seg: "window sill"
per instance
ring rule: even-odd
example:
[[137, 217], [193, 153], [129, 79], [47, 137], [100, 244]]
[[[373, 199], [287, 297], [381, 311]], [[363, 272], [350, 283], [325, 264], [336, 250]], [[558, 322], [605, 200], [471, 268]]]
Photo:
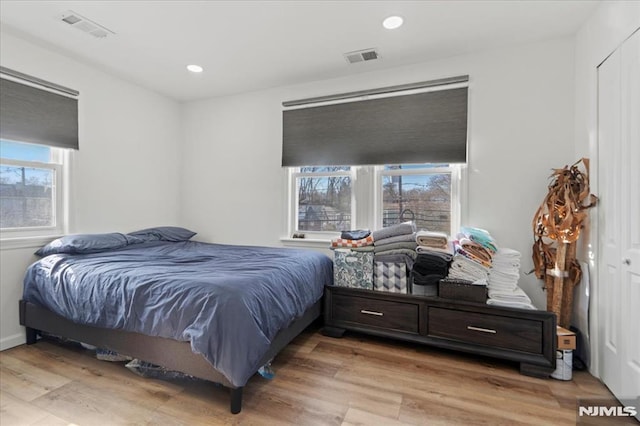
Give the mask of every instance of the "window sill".
[[47, 244], [53, 240], [61, 236], [62, 235], [52, 235], [48, 236], [22, 237], [18, 237], [6, 238], [2, 237], [0, 240], [0, 250], [10, 250], [28, 248], [39, 248]]
[[295, 247], [302, 247], [317, 248], [330, 249], [331, 245], [331, 239], [302, 238], [298, 238], [284, 237], [279, 239], [284, 246]]

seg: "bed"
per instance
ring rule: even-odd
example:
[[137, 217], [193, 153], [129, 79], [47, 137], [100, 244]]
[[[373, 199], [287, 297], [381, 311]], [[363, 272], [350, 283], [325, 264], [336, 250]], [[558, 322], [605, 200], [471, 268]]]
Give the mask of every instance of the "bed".
[[253, 375], [320, 315], [323, 287], [332, 282], [332, 263], [328, 256], [309, 250], [204, 243], [190, 240], [194, 233], [178, 227], [161, 227], [143, 230], [130, 234], [98, 234], [67, 236], [53, 242], [36, 252], [43, 257], [30, 266], [25, 275], [23, 298], [20, 302], [20, 323], [26, 327], [28, 345], [36, 343], [38, 332], [46, 332], [93, 345], [224, 385], [231, 390], [231, 413], [241, 412], [242, 389]]

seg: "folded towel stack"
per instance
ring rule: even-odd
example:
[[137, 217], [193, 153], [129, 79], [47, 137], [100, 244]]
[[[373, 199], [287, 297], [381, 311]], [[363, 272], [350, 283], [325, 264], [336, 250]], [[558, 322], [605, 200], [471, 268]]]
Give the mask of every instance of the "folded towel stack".
[[413, 234], [416, 230], [415, 224], [412, 222], [405, 222], [398, 224], [394, 225], [374, 231], [372, 235], [375, 241], [379, 241], [388, 238], [396, 236], [403, 235]]
[[499, 306], [534, 310], [536, 309], [532, 304], [530, 299], [526, 293], [521, 288], [517, 287], [514, 291], [493, 291], [489, 288], [487, 304]]
[[386, 262], [393, 263], [404, 262], [407, 267], [407, 272], [411, 270], [417, 255], [415, 251], [416, 246], [415, 237], [416, 228], [414, 222], [405, 222], [378, 230], [372, 233], [373, 240], [374, 262]]
[[488, 278], [488, 292], [489, 298], [486, 304], [501, 306], [528, 309], [536, 309], [532, 304], [528, 296], [517, 284], [520, 276], [519, 271], [521, 254], [516, 250], [505, 248], [499, 248], [493, 256], [492, 264]]
[[[439, 280], [445, 278], [449, 270], [449, 266], [453, 256], [450, 254], [439, 252], [427, 252], [423, 253], [419, 253], [413, 267], [413, 279], [414, 285], [421, 286], [437, 286]], [[437, 292], [437, 288], [432, 289]]]
[[453, 242], [454, 250], [454, 254], [450, 269], [447, 278], [462, 280], [479, 285], [487, 285], [488, 277], [494, 251], [496, 247], [494, 240], [487, 231], [478, 228], [462, 227], [461, 231], [458, 235], [458, 240]]
[[447, 278], [466, 280], [474, 283], [486, 285], [489, 272], [489, 268], [483, 264], [477, 262], [466, 257], [459, 253], [456, 253], [453, 257], [453, 259]]

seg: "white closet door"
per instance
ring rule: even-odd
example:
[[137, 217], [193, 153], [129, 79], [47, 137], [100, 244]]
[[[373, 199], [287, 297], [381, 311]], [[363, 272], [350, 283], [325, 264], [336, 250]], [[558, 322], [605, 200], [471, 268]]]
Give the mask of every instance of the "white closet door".
[[627, 400], [640, 394], [640, 154], [640, 33], [636, 33], [605, 61], [598, 69], [598, 172], [600, 199], [598, 210], [600, 242], [600, 258], [598, 271], [599, 299], [599, 320], [598, 329], [601, 343], [601, 379], [618, 398]]
[[623, 330], [626, 330], [623, 356], [622, 389], [623, 395], [640, 396], [640, 30], [623, 44], [621, 62], [622, 75], [621, 102], [621, 128], [623, 187], [627, 190], [622, 194], [621, 225], [622, 258], [621, 263], [622, 296], [624, 303], [622, 304]]

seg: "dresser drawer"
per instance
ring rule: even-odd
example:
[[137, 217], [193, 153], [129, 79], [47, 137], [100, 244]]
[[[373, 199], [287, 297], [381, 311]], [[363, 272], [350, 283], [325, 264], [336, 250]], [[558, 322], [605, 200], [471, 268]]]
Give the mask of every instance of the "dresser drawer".
[[460, 310], [429, 306], [427, 319], [428, 336], [450, 339], [465, 342], [525, 352], [540, 355], [543, 351], [542, 331], [543, 325], [541, 321], [517, 318], [513, 317], [472, 312]]
[[337, 294], [333, 294], [331, 306], [331, 320], [337, 322], [346, 322], [359, 324], [387, 329], [413, 333], [418, 333], [419, 304], [415, 303], [405, 303], [378, 299], [374, 298]]

